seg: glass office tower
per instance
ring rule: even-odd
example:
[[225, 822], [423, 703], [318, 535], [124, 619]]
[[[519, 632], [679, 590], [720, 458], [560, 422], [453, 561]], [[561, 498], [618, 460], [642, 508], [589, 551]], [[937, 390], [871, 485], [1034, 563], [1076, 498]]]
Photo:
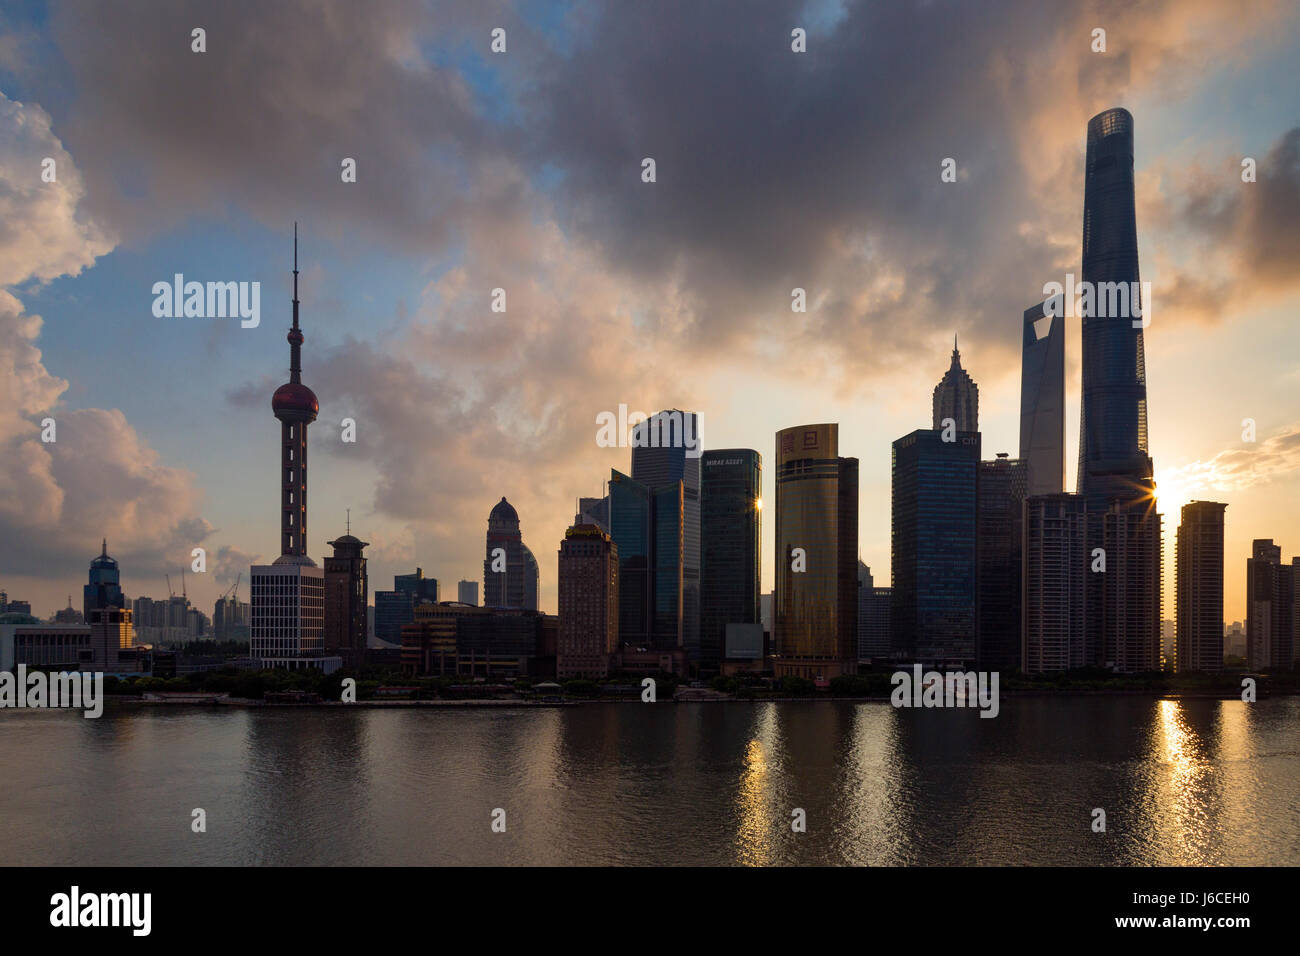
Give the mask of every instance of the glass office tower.
[[708, 450], [702, 457], [701, 502], [701, 619], [700, 662], [704, 672], [716, 672], [725, 654], [726, 627], [728, 623], [758, 624], [760, 620], [761, 508], [761, 454], [751, 449]]
[[980, 433], [958, 432], [952, 442], [942, 441], [942, 431], [918, 430], [895, 441], [892, 447], [892, 513], [891, 544], [893, 588], [891, 623], [893, 651], [903, 660], [961, 667], [974, 664], [976, 656], [976, 564], [977, 474], [980, 462]]
[[617, 548], [619, 565], [619, 635], [621, 643], [634, 646], [648, 646], [652, 641], [653, 630], [652, 581], [652, 495], [646, 486], [615, 470], [611, 474], [608, 494], [610, 531]]
[[[670, 603], [680, 602], [681, 643], [691, 661], [698, 661], [699, 651], [701, 537], [700, 532], [700, 451], [699, 420], [697, 413], [675, 409], [662, 411], [636, 427], [631, 457], [631, 477], [656, 494], [668, 490], [665, 508], [670, 502], [672, 485], [681, 484], [681, 504], [680, 582], [674, 595], [667, 563], [663, 564], [663, 580], [655, 597], [660, 643], [668, 640], [671, 629], [668, 619], [672, 614]], [[667, 512], [657, 520], [667, 523], [661, 533], [669, 535]], [[659, 552], [659, 561], [668, 561], [666, 547]]]

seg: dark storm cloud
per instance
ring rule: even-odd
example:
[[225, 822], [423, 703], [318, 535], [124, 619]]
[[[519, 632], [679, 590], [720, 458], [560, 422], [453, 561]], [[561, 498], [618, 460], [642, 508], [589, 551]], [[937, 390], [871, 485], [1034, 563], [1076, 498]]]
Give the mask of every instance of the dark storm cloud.
[[[167, 229], [191, 213], [220, 214], [231, 204], [277, 228], [306, 208], [318, 209], [335, 234], [429, 246], [445, 240], [462, 222], [478, 162], [503, 148], [501, 129], [485, 121], [475, 95], [457, 67], [427, 60], [420, 43], [437, 41], [453, 53], [468, 44], [470, 34], [485, 39], [494, 6], [467, 2], [428, 6], [403, 0], [374, 4], [236, 0], [218, 3], [135, 2], [130, 4], [70, 3], [57, 5], [52, 28], [80, 93], [59, 127], [89, 180], [89, 211], [113, 222], [128, 237]], [[343, 184], [340, 173], [345, 156], [357, 161], [357, 183]], [[206, 53], [192, 52], [191, 30], [206, 30]]]
[[1237, 309], [1290, 292], [1300, 285], [1300, 227], [1300, 126], [1284, 132], [1262, 157], [1256, 157], [1256, 181], [1243, 182], [1239, 156], [1228, 157], [1212, 168], [1191, 167], [1169, 177], [1146, 207], [1162, 228], [1184, 236], [1195, 248], [1188, 265], [1170, 273], [1157, 291], [1161, 312], [1173, 321], [1188, 319], [1214, 323], [1222, 319], [1229, 308]]
[[[992, 351], [1015, 349], [1021, 312], [1077, 252], [1083, 130], [1088, 117], [1151, 81], [1180, 83], [1204, 53], [1268, 24], [1270, 3], [1248, 3], [1230, 15], [1207, 1], [1057, 5], [1021, 0], [992, 3], [846, 3], [842, 18], [811, 15], [805, 3], [582, 3], [543, 19], [534, 5], [464, 3], [298, 3], [61, 5], [54, 26], [64, 59], [76, 73], [79, 95], [61, 127], [89, 182], [89, 207], [127, 235], [160, 227], [190, 211], [218, 212], [231, 203], [277, 227], [306, 207], [338, 239], [360, 234], [417, 253], [496, 228], [522, 210], [600, 248], [604, 266], [626, 276], [672, 281], [680, 313], [669, 317], [658, 300], [641, 304], [642, 326], [669, 346], [735, 355], [758, 337], [816, 358], [847, 381], [921, 355], [941, 331], [978, 329]], [[507, 55], [488, 53], [489, 31], [499, 24], [510, 34]], [[792, 287], [805, 288], [813, 307], [803, 316], [788, 309]], [[358, 183], [341, 184], [338, 164], [345, 155], [359, 160]], [[958, 183], [941, 183], [940, 162], [949, 156], [957, 162]], [[1108, 29], [1108, 52], [1091, 52], [1091, 29]], [[807, 53], [790, 51], [795, 26], [809, 29]], [[207, 54], [190, 52], [193, 27], [207, 30]], [[656, 159], [658, 182], [640, 182], [642, 158]]]

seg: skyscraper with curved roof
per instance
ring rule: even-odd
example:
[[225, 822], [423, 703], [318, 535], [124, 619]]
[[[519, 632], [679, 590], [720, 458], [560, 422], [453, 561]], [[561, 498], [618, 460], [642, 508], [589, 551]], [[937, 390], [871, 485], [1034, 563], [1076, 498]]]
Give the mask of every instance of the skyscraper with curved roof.
[[1131, 300], [1125, 315], [1099, 314], [1104, 290], [1113, 282], [1138, 290], [1139, 272], [1135, 209], [1133, 117], [1126, 109], [1116, 107], [1093, 116], [1087, 127], [1082, 252], [1082, 282], [1093, 290], [1093, 308], [1082, 316], [1082, 392], [1077, 489], [1095, 505], [1102, 499], [1150, 497], [1154, 468], [1148, 450], [1146, 378], [1143, 329], [1134, 319], [1141, 316], [1141, 305]]
[[489, 512], [484, 565], [484, 607], [537, 609], [537, 597], [539, 569], [532, 552], [523, 544], [518, 513], [504, 496]]

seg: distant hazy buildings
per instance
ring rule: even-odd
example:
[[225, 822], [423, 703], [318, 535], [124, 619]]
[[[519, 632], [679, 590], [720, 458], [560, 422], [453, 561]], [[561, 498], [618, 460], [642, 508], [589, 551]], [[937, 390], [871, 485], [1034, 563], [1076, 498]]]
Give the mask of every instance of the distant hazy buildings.
[[1021, 669], [1028, 673], [1056, 672], [1091, 666], [1085, 623], [1087, 587], [1090, 564], [1087, 548], [1087, 513], [1084, 500], [1078, 495], [1059, 493], [1027, 498], [1024, 509], [1023, 602]]
[[977, 536], [976, 657], [979, 669], [991, 671], [1012, 671], [1020, 668], [1021, 648], [1023, 507], [1029, 481], [1030, 465], [1023, 460], [1011, 459], [1003, 452], [995, 460], [979, 462], [978, 471], [976, 532]]
[[1025, 311], [1023, 322], [1021, 401], [1019, 458], [1028, 464], [1028, 495], [1060, 493], [1064, 490], [1065, 420], [1065, 376], [1064, 367], [1065, 317], [1046, 315], [1043, 302]]
[[250, 636], [250, 618], [251, 608], [249, 602], [240, 602], [236, 594], [229, 594], [218, 598], [214, 604], [214, 611], [212, 620], [213, 636], [217, 641], [248, 641]]
[[[657, 499], [656, 535], [673, 536], [672, 524], [679, 523], [681, 528], [680, 554], [671, 561], [680, 565], [681, 644], [690, 660], [698, 661], [700, 653], [701, 479], [699, 429], [697, 413], [675, 409], [658, 412], [637, 426], [637, 435], [631, 451], [631, 478], [645, 485]], [[670, 549], [667, 541], [656, 549], [656, 559], [664, 574], [669, 573]], [[666, 507], [678, 496], [680, 501], [678, 518], [672, 518]], [[667, 629], [658, 638], [662, 647], [668, 634]], [[673, 493], [674, 484], [680, 484], [680, 492]], [[655, 598], [668, 600], [665, 593]]]
[[942, 431], [945, 419], [951, 419], [957, 432], [978, 432], [978, 387], [961, 365], [955, 337], [950, 367], [933, 392], [933, 429]]
[[1224, 627], [1224, 657], [1233, 656], [1245, 660], [1247, 656], [1247, 645], [1244, 624], [1240, 621], [1236, 621]]
[[478, 605], [478, 581], [462, 580], [458, 582], [457, 595], [457, 599], [461, 604]]
[[1176, 666], [1177, 672], [1220, 671], [1223, 665], [1224, 516], [1226, 505], [1221, 503], [1196, 501], [1183, 506], [1177, 535], [1176, 556], [1177, 593]]
[[809, 424], [784, 429], [776, 433], [776, 539], [773, 673], [778, 677], [787, 676], [824, 680], [856, 671], [857, 629], [858, 459], [838, 457], [838, 424]]
[[334, 549], [334, 554], [324, 559], [325, 604], [324, 609], [324, 647], [327, 654], [340, 656], [346, 666], [356, 668], [364, 663], [367, 644], [367, 629], [368, 585], [367, 560], [362, 552], [369, 544], [351, 535], [349, 530], [345, 535], [327, 543]]
[[858, 610], [857, 655], [859, 664], [878, 663], [889, 659], [891, 655], [890, 622], [893, 590], [888, 587], [876, 587], [869, 567], [859, 560], [858, 565]]
[[[31, 615], [31, 602], [15, 599], [11, 599], [6, 592], [0, 590], [0, 614], [16, 614]], [[61, 611], [56, 613], [56, 621], [63, 623], [75, 623], [72, 619], [66, 617], [61, 621], [57, 615], [65, 613]], [[71, 599], [69, 595], [69, 604], [67, 610], [76, 613], [71, 604]]]
[[518, 512], [503, 496], [489, 514], [484, 565], [484, 606], [488, 607], [536, 610], [539, 572], [536, 560], [529, 549], [522, 543]]
[[700, 665], [705, 673], [716, 673], [726, 653], [726, 637], [728, 624], [761, 625], [760, 596], [762, 489], [761, 455], [752, 449], [724, 449], [705, 452], [701, 459], [701, 560]]
[[619, 647], [619, 566], [617, 546], [604, 530], [593, 524], [578, 524], [567, 529], [558, 557], [558, 594], [559, 626], [556, 662], [558, 679], [608, 677], [611, 658]]
[[1300, 557], [1288, 565], [1282, 563], [1281, 548], [1270, 539], [1255, 539], [1252, 544], [1252, 556], [1247, 561], [1247, 609], [1246, 634], [1248, 667], [1252, 670], [1292, 667], [1297, 659], [1297, 623], [1295, 614], [1297, 569], [1300, 565]]
[[977, 492], [981, 439], [979, 432], [958, 431], [946, 442], [942, 430], [918, 430], [895, 441], [892, 447], [892, 488], [891, 567], [893, 579], [892, 648], [897, 655], [909, 661], [960, 666], [976, 662], [976, 546]]
[[[84, 624], [84, 613], [74, 608], [72, 604], [71, 595], [69, 595], [68, 604], [65, 608], [55, 612], [53, 623], [64, 624]], [[11, 612], [22, 609], [16, 602], [7, 602], [7, 596], [0, 592], [0, 605], [4, 606], [5, 611]], [[30, 605], [25, 602], [20, 602], [26, 606], [24, 613], [30, 614]]]

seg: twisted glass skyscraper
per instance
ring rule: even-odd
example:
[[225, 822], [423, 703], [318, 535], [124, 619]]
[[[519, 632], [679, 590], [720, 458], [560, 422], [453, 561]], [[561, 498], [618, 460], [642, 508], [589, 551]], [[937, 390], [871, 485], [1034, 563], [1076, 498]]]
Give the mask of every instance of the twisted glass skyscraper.
[[1110, 283], [1122, 283], [1134, 292], [1127, 315], [1089, 314], [1082, 315], [1082, 392], [1077, 489], [1093, 506], [1105, 499], [1138, 499], [1151, 497], [1153, 466], [1148, 451], [1146, 382], [1143, 330], [1133, 322], [1141, 313], [1137, 295], [1139, 272], [1135, 209], [1133, 116], [1125, 109], [1113, 108], [1096, 115], [1088, 122], [1082, 248], [1082, 282], [1092, 286], [1095, 313]]
[[[1129, 111], [1116, 107], [1093, 116], [1087, 128], [1082, 254], [1083, 290], [1091, 290], [1092, 307], [1082, 309], [1082, 394], [1077, 487], [1086, 507], [1090, 572], [1086, 579], [1086, 631], [1089, 663], [1127, 672], [1154, 670], [1159, 666], [1161, 599], [1161, 519], [1156, 510], [1153, 464], [1148, 452], [1147, 405], [1143, 328], [1146, 318], [1140, 294], [1135, 208], [1133, 119]], [[1113, 309], [1115, 301], [1126, 303], [1128, 308]]]

